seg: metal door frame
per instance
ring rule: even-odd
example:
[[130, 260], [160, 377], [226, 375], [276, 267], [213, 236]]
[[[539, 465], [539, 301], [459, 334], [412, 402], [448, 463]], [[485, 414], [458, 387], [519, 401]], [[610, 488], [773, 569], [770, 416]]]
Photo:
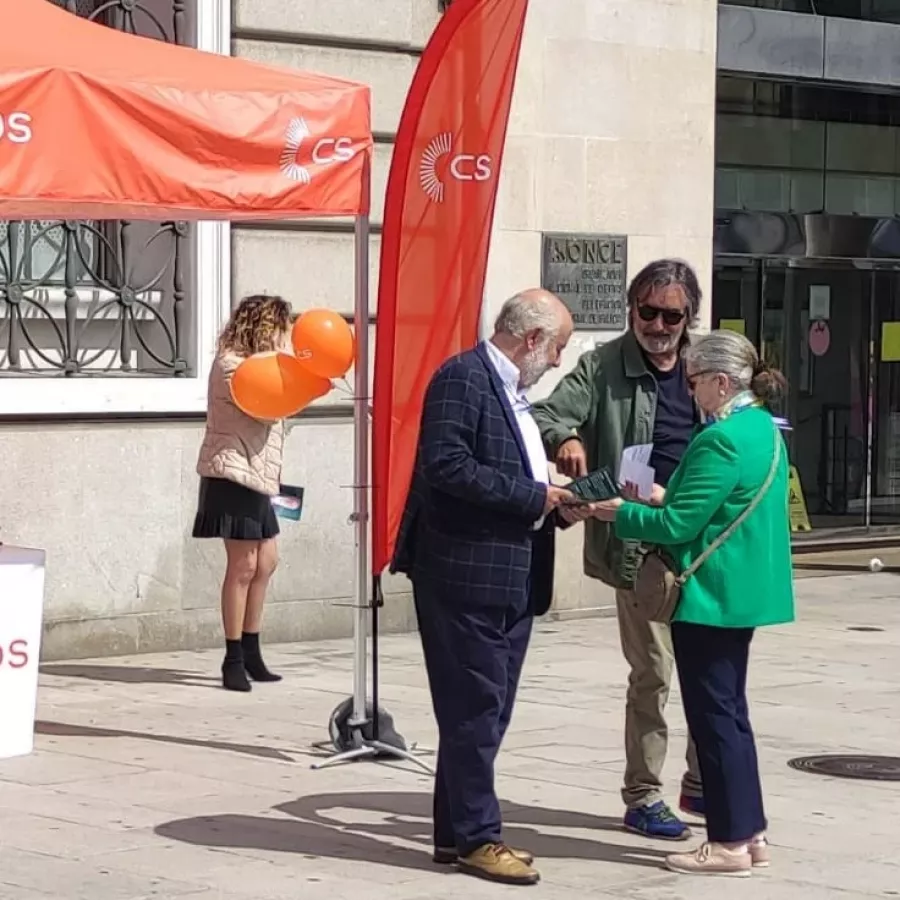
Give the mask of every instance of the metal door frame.
[[[900, 277], [900, 261], [894, 260], [841, 257], [797, 257], [733, 254], [721, 254], [714, 257], [712, 270], [733, 269], [754, 270], [756, 277], [756, 313], [758, 320], [758, 332], [755, 343], [760, 348], [763, 337], [767, 274], [773, 269], [833, 270], [869, 272], [867, 347], [861, 348], [866, 367], [864, 380], [866, 384], [865, 410], [864, 497], [863, 526], [846, 525], [848, 530], [861, 527], [868, 533], [875, 527], [872, 523], [875, 455], [874, 450], [875, 417], [877, 400], [876, 305], [877, 275], [881, 272], [890, 272]], [[782, 336], [782, 353], [786, 362], [789, 354], [788, 329], [787, 323]], [[896, 525], [878, 526], [879, 535], [889, 530], [900, 534], [900, 521]], [[788, 434], [789, 449], [793, 442]]]

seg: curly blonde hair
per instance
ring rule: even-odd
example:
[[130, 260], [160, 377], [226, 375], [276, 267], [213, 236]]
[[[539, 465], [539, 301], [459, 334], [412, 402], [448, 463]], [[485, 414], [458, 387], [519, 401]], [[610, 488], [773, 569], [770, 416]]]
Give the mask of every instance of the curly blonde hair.
[[244, 357], [259, 353], [279, 349], [283, 337], [288, 333], [295, 318], [289, 303], [279, 296], [261, 295], [252, 295], [242, 299], [233, 312], [229, 321], [223, 330], [218, 340], [218, 349], [220, 353], [230, 352]]

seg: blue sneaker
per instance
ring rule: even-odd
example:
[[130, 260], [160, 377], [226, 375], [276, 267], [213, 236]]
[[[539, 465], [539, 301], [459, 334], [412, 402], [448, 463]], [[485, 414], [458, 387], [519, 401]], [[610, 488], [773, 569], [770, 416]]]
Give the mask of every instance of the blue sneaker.
[[682, 792], [679, 802], [680, 811], [698, 818], [705, 819], [705, 799], [701, 796], [692, 796]]
[[624, 827], [628, 831], [648, 837], [666, 840], [677, 841], [685, 840], [691, 836], [691, 832], [686, 823], [679, 819], [663, 801], [659, 801], [646, 806], [627, 809], [624, 821]]

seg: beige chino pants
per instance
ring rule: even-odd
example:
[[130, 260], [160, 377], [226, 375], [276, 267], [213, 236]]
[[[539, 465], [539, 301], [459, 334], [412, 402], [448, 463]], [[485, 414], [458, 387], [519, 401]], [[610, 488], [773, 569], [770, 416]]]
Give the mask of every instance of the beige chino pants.
[[[631, 590], [616, 590], [616, 600], [622, 650], [630, 669], [626, 705], [625, 739], [626, 765], [622, 797], [627, 807], [637, 807], [651, 804], [663, 799], [661, 778], [668, 747], [668, 730], [665, 713], [674, 666], [674, 659], [669, 625], [647, 621]], [[689, 735], [686, 758], [687, 768], [682, 780], [682, 792], [690, 796], [702, 797], [702, 785], [694, 742]]]

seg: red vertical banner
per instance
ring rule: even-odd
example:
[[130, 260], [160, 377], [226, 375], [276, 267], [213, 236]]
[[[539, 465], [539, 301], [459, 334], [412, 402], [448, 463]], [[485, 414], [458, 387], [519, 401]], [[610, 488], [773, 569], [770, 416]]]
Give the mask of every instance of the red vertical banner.
[[528, 0], [454, 0], [433, 34], [420, 61], [402, 114], [388, 181], [383, 225], [374, 370], [372, 571], [379, 575], [389, 564], [413, 472], [424, 393], [431, 375], [446, 358], [476, 344], [496, 195]]

